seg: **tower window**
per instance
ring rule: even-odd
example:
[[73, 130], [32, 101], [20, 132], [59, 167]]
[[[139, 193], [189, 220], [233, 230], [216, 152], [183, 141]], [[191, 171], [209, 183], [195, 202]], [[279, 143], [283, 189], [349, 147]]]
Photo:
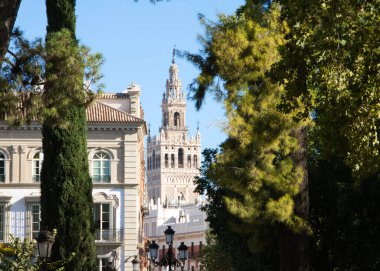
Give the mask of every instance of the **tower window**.
[[160, 168], [160, 154], [157, 154], [156, 157], [156, 168]]
[[156, 151], [153, 151], [152, 158], [153, 166], [152, 164], [152, 169], [155, 169], [156, 167], [156, 162], [155, 155], [156, 157], [155, 152]]
[[174, 168], [175, 166], [175, 155], [173, 154], [171, 154], [171, 167]]
[[193, 161], [195, 169], [196, 168], [198, 167], [197, 155], [194, 155]]
[[178, 166], [179, 168], [183, 168], [184, 166], [184, 152], [182, 148], [179, 148], [178, 151]]
[[175, 112], [174, 115], [174, 125], [175, 127], [179, 127], [180, 125], [180, 114], [177, 112]]
[[169, 158], [168, 154], [165, 154], [165, 167], [168, 168], [169, 166]]

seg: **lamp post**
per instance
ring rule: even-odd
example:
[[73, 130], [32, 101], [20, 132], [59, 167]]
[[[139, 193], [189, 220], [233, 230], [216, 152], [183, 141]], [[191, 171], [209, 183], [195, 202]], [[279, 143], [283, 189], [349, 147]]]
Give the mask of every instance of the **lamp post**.
[[174, 235], [175, 231], [169, 226], [164, 232], [166, 239], [166, 243], [168, 244], [169, 248], [167, 253], [161, 260], [157, 261], [156, 260], [158, 257], [158, 252], [159, 246], [153, 241], [149, 246], [150, 262], [149, 266], [149, 270], [151, 270], [151, 264], [155, 267], [159, 266], [162, 267], [168, 267], [170, 271], [174, 270], [172, 268], [180, 267], [182, 271], [184, 270], [185, 262], [187, 259], [187, 253], [188, 247], [182, 241], [180, 246], [177, 248], [179, 252], [179, 259], [176, 259], [173, 254], [173, 245]]
[[139, 269], [140, 265], [140, 260], [136, 257], [138, 256], [134, 256], [134, 259], [132, 261], [133, 271], [139, 271], [140, 267]]
[[39, 233], [37, 238], [36, 238], [39, 256], [42, 262], [41, 270], [47, 270], [47, 262], [51, 256], [51, 252], [52, 246], [55, 240], [55, 238], [49, 230], [41, 230]]

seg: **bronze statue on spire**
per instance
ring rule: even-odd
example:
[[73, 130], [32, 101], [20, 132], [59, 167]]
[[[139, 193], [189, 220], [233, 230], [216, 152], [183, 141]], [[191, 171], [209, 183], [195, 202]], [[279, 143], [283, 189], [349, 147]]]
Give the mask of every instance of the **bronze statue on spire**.
[[173, 52], [172, 63], [175, 64], [175, 49], [176, 45], [174, 45]]

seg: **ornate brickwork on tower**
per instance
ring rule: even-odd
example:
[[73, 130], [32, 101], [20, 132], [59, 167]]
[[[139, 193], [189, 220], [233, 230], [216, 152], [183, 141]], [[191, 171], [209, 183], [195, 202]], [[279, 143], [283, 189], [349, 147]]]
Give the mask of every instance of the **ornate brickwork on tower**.
[[199, 129], [194, 137], [189, 137], [186, 122], [186, 101], [178, 75], [178, 67], [175, 62], [173, 54], [173, 60], [169, 70], [169, 77], [166, 82], [166, 90], [163, 95], [161, 107], [162, 109], [162, 125], [157, 136], [151, 137], [149, 131], [147, 146], [147, 188], [149, 201], [153, 200], [156, 204], [159, 202], [165, 206], [192, 205], [197, 204], [199, 196], [193, 192], [195, 187], [193, 183], [194, 177], [199, 175], [201, 144], [201, 138]]

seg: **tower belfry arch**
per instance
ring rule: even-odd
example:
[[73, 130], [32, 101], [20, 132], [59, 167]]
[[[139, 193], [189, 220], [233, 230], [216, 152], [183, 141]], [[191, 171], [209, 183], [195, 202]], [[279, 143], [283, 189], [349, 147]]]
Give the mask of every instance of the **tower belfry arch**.
[[147, 184], [148, 200], [168, 206], [197, 204], [200, 195], [193, 192], [195, 188], [193, 181], [196, 176], [199, 176], [201, 145], [201, 136], [198, 128], [196, 136], [190, 137], [186, 123], [186, 101], [181, 82], [179, 78], [179, 70], [175, 60], [175, 48], [174, 48], [168, 77], [165, 86], [165, 90], [162, 96], [161, 106], [162, 116], [161, 126], [158, 135], [153, 137], [149, 136], [147, 144], [147, 161], [155, 161], [155, 164], [147, 162]]

